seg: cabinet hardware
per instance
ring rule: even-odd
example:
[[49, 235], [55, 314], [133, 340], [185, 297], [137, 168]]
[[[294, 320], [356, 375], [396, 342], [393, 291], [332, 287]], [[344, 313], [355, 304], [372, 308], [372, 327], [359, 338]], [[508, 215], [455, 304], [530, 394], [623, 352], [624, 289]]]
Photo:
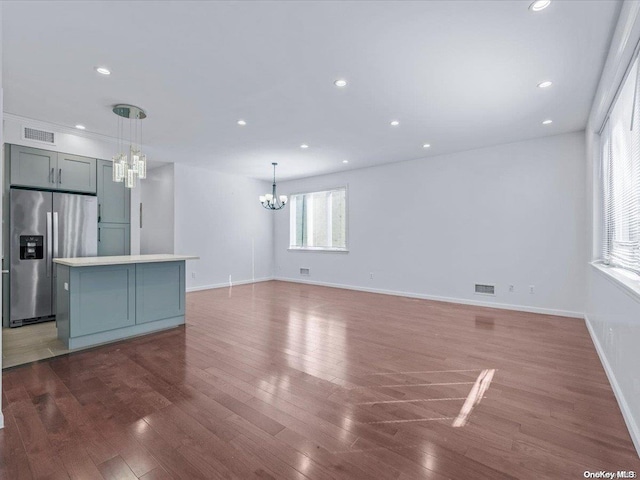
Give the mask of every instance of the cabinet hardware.
[[50, 183], [55, 183], [55, 175], [54, 171], [55, 171], [54, 167], [51, 168], [50, 177]]
[[61, 184], [62, 184], [62, 170], [60, 167], [58, 174], [58, 183]]
[[101, 204], [98, 204], [98, 221], [100, 224], [101, 220]]

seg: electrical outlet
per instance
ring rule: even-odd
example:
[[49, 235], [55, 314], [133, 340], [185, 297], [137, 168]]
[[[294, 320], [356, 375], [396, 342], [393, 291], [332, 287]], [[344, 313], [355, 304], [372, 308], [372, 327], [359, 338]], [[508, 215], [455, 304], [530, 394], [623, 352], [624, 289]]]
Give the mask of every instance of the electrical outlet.
[[509, 292], [512, 293], [515, 291], [514, 285], [510, 284], [509, 287]]
[[191, 278], [194, 279], [196, 278], [196, 273], [194, 272], [191, 273]]
[[529, 292], [530, 294], [534, 294], [535, 292], [535, 287], [534, 285], [530, 285], [529, 288]]
[[374, 273], [371, 272], [370, 275], [370, 279], [374, 279]]

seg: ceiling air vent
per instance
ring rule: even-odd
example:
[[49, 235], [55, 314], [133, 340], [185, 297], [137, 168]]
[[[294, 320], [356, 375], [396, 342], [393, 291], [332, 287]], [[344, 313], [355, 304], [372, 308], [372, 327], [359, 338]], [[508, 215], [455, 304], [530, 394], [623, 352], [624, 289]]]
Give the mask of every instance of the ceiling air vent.
[[28, 127], [23, 127], [23, 133], [22, 138], [26, 140], [30, 140], [51, 145], [55, 145], [55, 133], [47, 131], [36, 129]]
[[310, 269], [308, 268], [300, 268], [300, 275], [309, 276], [310, 274]]
[[489, 295], [495, 296], [495, 285], [481, 284], [475, 284], [475, 292], [476, 294]]

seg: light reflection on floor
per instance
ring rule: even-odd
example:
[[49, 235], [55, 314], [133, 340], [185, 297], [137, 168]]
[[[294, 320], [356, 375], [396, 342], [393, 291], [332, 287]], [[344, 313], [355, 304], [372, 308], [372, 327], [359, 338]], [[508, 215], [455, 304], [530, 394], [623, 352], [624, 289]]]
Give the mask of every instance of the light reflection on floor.
[[[384, 427], [388, 425], [443, 423], [455, 428], [462, 428], [469, 422], [474, 410], [486, 395], [496, 369], [475, 368], [444, 370], [418, 370], [395, 372], [368, 372], [361, 376], [373, 379], [375, 384], [366, 386], [350, 385], [345, 379], [350, 377], [346, 367], [349, 363], [345, 322], [307, 310], [287, 310], [285, 349], [297, 355], [287, 356], [286, 362], [289, 367], [308, 374], [328, 378], [343, 391], [352, 392], [356, 395], [384, 395], [385, 399], [344, 402], [340, 417], [342, 438], [339, 439], [347, 444], [357, 424]], [[415, 418], [382, 419], [375, 421], [362, 421], [358, 409], [410, 406], [419, 407], [452, 402], [450, 415], [426, 415]], [[423, 465], [429, 470], [436, 468], [437, 455], [431, 443], [387, 447], [370, 445], [360, 449], [357, 437], [348, 449], [332, 453], [351, 453], [363, 451], [406, 449], [420, 449], [423, 454]], [[280, 389], [288, 390], [291, 382], [289, 376], [281, 374], [261, 381], [261, 388], [275, 396]], [[419, 398], [390, 399], [384, 390], [399, 388], [419, 392]], [[331, 372], [319, 372], [315, 357], [320, 351], [325, 352], [331, 364]], [[437, 396], [430, 387], [460, 388], [457, 395]], [[418, 376], [407, 382], [399, 383], [397, 378], [404, 376]], [[478, 322], [482, 328], [493, 327], [482, 317]], [[388, 414], [393, 416], [398, 410], [390, 410]], [[415, 413], [416, 409], [408, 410]]]
[[[415, 404], [419, 405], [434, 402], [449, 402], [462, 403], [456, 416], [429, 416], [407, 419], [396, 419], [362, 422], [361, 424], [374, 426], [397, 425], [436, 422], [449, 424], [453, 428], [462, 428], [468, 423], [473, 411], [485, 397], [497, 369], [462, 369], [455, 370], [420, 371], [402, 372], [371, 372], [363, 376], [378, 377], [384, 380], [386, 376], [394, 375], [398, 376], [419, 374], [428, 376], [432, 374], [454, 376], [471, 372], [479, 372], [474, 382], [429, 382], [424, 379], [412, 382], [365, 386], [356, 386], [344, 389], [359, 394], [377, 394], [376, 389], [395, 388], [425, 388], [424, 397], [407, 399], [384, 399], [361, 402], [354, 402], [345, 406], [350, 410], [354, 407], [379, 407]], [[350, 449], [332, 453], [349, 453], [382, 450], [411, 449], [420, 448], [423, 453], [423, 463], [426, 469], [435, 469], [436, 455], [430, 442], [418, 445], [410, 445], [391, 447], [353, 448], [357, 441], [352, 444]], [[466, 396], [433, 397], [428, 395], [430, 386], [458, 386], [461, 385], [473, 385]], [[350, 429], [352, 417], [344, 415], [341, 427], [346, 431]]]

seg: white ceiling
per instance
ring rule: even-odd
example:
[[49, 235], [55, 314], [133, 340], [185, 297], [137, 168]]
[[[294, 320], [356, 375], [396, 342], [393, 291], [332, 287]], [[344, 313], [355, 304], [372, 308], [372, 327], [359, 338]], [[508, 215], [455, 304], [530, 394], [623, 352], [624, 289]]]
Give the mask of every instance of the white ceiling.
[[[148, 110], [143, 139], [157, 160], [182, 162], [263, 179], [271, 178], [271, 161], [279, 162], [278, 179], [295, 178], [470, 149], [584, 129], [620, 6], [618, 1], [556, 0], [540, 14], [528, 11], [529, 1], [452, 1], [300, 1], [172, 2], [168, 1], [76, 2], [3, 2], [3, 27], [5, 112], [67, 126], [83, 123], [88, 131], [115, 136], [116, 120], [109, 107], [116, 103], [132, 103]], [[92, 69], [99, 64], [111, 68], [112, 76], [101, 76]], [[535, 85], [546, 79], [554, 81], [552, 88], [540, 89]], [[339, 78], [347, 79], [349, 85], [341, 90], [332, 83]], [[249, 123], [244, 128], [235, 124], [240, 117]], [[545, 118], [554, 119], [551, 126], [540, 125]], [[393, 118], [400, 121], [398, 128], [388, 125]], [[306, 151], [299, 148], [301, 142], [311, 145]]]

